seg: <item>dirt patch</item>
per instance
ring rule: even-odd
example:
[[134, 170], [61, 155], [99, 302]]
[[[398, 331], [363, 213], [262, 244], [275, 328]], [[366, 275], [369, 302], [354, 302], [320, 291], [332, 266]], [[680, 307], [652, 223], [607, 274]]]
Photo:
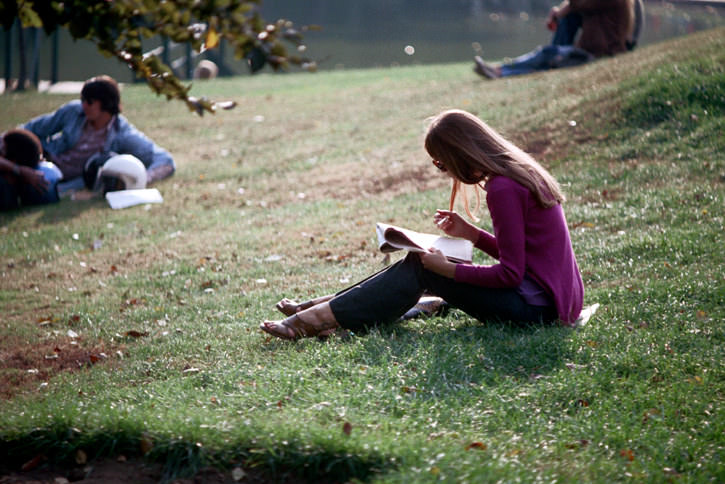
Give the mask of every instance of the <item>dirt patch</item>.
[[80, 371], [96, 364], [106, 364], [117, 349], [108, 347], [104, 345], [86, 346], [81, 338], [62, 337], [55, 340], [38, 341], [34, 343], [5, 341], [0, 349], [0, 399], [9, 399], [20, 393], [44, 386], [51, 377], [63, 372]]
[[[65, 482], [81, 482], [85, 484], [124, 484], [129, 483], [146, 484], [157, 483], [161, 481], [163, 474], [161, 464], [148, 464], [138, 460], [120, 460], [106, 459], [91, 465], [68, 468], [42, 465], [43, 457], [39, 456], [33, 460], [41, 462], [38, 467], [24, 471], [12, 471], [4, 470], [0, 472], [0, 484], [32, 483], [45, 484], [57, 484]], [[25, 466], [33, 466], [35, 462], [29, 461]], [[209, 480], [204, 482], [226, 482]]]
[[311, 181], [309, 191], [314, 199], [319, 198], [335, 198], [339, 199], [379, 197], [390, 199], [405, 193], [414, 193], [432, 189], [450, 186], [449, 180], [445, 177], [431, 175], [431, 166], [419, 162], [401, 162], [382, 168], [379, 163], [371, 164], [352, 163], [325, 170], [316, 179]]

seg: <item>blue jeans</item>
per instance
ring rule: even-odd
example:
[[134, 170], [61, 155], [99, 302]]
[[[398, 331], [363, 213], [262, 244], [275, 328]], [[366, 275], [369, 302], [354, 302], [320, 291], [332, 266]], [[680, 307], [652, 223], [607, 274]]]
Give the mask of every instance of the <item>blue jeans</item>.
[[423, 266], [417, 254], [409, 253], [405, 258], [351, 287], [336, 294], [329, 303], [335, 318], [342, 327], [356, 331], [375, 325], [395, 322], [408, 310], [413, 307], [425, 292], [442, 298], [450, 305], [463, 311], [481, 321], [496, 320], [529, 323], [547, 322], [556, 320], [557, 314], [554, 306], [536, 306], [528, 304], [515, 288], [489, 288], [458, 282], [427, 270]]
[[573, 45], [577, 34], [582, 24], [582, 19], [581, 15], [575, 13], [571, 13], [558, 21], [556, 30], [552, 39], [551, 45]]
[[21, 205], [24, 206], [45, 204], [59, 202], [57, 187], [58, 181], [63, 177], [60, 171], [54, 164], [47, 162], [40, 162], [35, 168], [43, 173], [44, 177], [48, 183], [48, 187], [46, 191], [42, 191], [24, 183], [12, 183], [0, 176], [0, 211], [16, 209]]
[[573, 45], [577, 33], [581, 25], [581, 16], [577, 14], [570, 14], [560, 19], [550, 45], [540, 47], [531, 52], [518, 57], [512, 61], [501, 66], [501, 76], [508, 76], [519, 75], [556, 68], [576, 66], [590, 61], [594, 58], [587, 52]]

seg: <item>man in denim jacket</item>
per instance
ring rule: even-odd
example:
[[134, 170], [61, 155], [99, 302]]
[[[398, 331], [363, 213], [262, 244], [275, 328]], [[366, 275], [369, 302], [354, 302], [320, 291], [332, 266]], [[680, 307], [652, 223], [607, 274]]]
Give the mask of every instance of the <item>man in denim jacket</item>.
[[81, 92], [81, 99], [69, 102], [54, 112], [38, 116], [21, 127], [32, 132], [40, 139], [47, 157], [60, 168], [64, 178], [58, 186], [59, 193], [84, 188], [83, 174], [88, 160], [95, 156], [114, 154], [129, 154], [139, 159], [146, 168], [148, 184], [171, 176], [175, 170], [175, 165], [170, 153], [160, 147], [135, 127], [121, 114], [120, 93], [116, 81], [108, 76], [99, 76], [86, 81]]

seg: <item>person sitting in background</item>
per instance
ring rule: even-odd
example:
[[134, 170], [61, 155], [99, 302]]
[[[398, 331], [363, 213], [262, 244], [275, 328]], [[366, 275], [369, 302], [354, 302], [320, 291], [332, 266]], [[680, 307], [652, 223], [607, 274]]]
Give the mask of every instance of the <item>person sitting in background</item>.
[[612, 56], [627, 51], [631, 45], [635, 19], [634, 0], [565, 0], [558, 6], [552, 7], [547, 18], [547, 27], [555, 33], [550, 45], [540, 47], [509, 62], [498, 64], [487, 63], [479, 56], [475, 56], [474, 72], [489, 79], [518, 75], [556, 68], [575, 66], [605, 56]]
[[62, 175], [59, 169], [53, 164], [42, 159], [42, 147], [38, 138], [30, 131], [19, 129], [15, 129], [4, 133], [0, 139], [0, 211], [16, 209], [20, 206], [25, 206], [58, 202], [57, 184]]
[[120, 93], [117, 82], [112, 78], [105, 75], [88, 79], [82, 88], [80, 100], [72, 101], [62, 106], [54, 112], [36, 117], [21, 127], [37, 135], [48, 158], [56, 164], [64, 176], [58, 188], [61, 195], [65, 192], [94, 187], [84, 183], [84, 171], [88, 170], [89, 161], [96, 164], [95, 170], [114, 154], [126, 154], [134, 156], [146, 167], [148, 184], [171, 176], [176, 169], [172, 156], [136, 128], [121, 114]]

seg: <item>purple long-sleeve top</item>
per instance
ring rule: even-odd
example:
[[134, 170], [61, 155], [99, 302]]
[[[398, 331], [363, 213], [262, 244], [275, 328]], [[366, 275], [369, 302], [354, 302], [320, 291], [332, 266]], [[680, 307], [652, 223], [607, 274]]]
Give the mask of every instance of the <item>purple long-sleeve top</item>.
[[455, 272], [455, 280], [485, 287], [506, 288], [517, 288], [521, 286], [525, 275], [544, 289], [554, 302], [560, 319], [566, 325], [573, 326], [581, 311], [583, 302], [583, 285], [573, 250], [563, 210], [560, 204], [547, 208], [541, 207], [529, 189], [509, 178], [502, 176], [496, 176], [487, 181], [486, 188], [486, 200], [492, 221], [494, 234], [481, 230], [475, 246], [500, 262], [491, 265], [457, 264]]

